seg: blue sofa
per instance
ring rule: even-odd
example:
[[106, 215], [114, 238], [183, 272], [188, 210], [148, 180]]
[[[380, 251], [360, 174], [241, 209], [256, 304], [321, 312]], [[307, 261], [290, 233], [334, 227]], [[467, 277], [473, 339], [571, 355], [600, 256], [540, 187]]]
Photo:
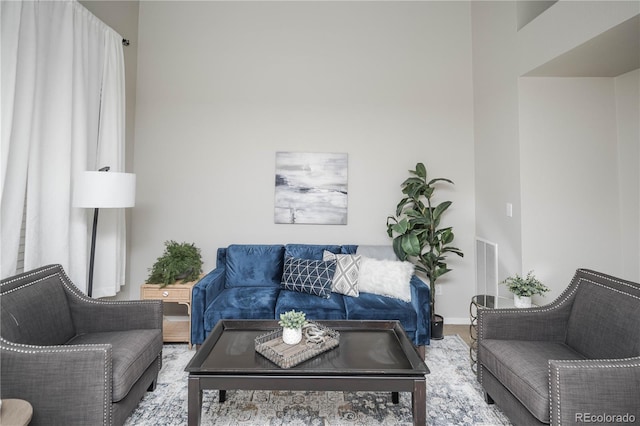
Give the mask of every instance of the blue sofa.
[[305, 312], [309, 320], [398, 320], [420, 352], [424, 354], [424, 346], [429, 344], [430, 334], [430, 289], [424, 282], [413, 274], [410, 283], [411, 298], [410, 302], [376, 294], [360, 292], [359, 297], [352, 297], [332, 292], [327, 299], [316, 295], [284, 289], [281, 285], [285, 256], [304, 259], [322, 260], [324, 250], [337, 254], [356, 254], [358, 245], [326, 245], [288, 244], [284, 245], [234, 245], [218, 249], [216, 267], [195, 285], [192, 292], [191, 344], [201, 344], [220, 319], [278, 319], [281, 313], [294, 309]]

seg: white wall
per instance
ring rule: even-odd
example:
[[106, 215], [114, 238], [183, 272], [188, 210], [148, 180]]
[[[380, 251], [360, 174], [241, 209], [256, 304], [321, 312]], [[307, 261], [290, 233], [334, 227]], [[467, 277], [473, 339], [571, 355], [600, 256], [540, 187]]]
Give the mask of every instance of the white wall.
[[520, 75], [523, 75], [548, 62], [625, 21], [638, 15], [640, 11], [640, 3], [636, 1], [584, 1], [562, 0], [555, 3], [518, 32]]
[[544, 300], [550, 302], [566, 287], [577, 268], [584, 267], [620, 276], [622, 272], [618, 177], [616, 106], [613, 78], [520, 78], [520, 122], [522, 206], [523, 271], [535, 270], [537, 276], [553, 289]]
[[[470, 7], [467, 2], [147, 2], [140, 2], [135, 159], [134, 168], [138, 178], [138, 197], [132, 220], [131, 273], [133, 287], [144, 282], [149, 268], [162, 251], [164, 240], [192, 241], [202, 249], [206, 271], [214, 267], [215, 248], [233, 243], [330, 243], [389, 244], [385, 223], [401, 196], [400, 185], [417, 162], [424, 162], [433, 177], [450, 177], [456, 185], [441, 195], [455, 202], [444, 222], [453, 226], [457, 245], [466, 253], [465, 259], [451, 259], [452, 272], [443, 278], [444, 294], [438, 298], [438, 312], [452, 320], [468, 318], [468, 305], [474, 289], [473, 246], [475, 227], [473, 118], [472, 113]], [[276, 151], [345, 152], [349, 154], [349, 213], [347, 226], [274, 225], [273, 221], [274, 157]]]
[[614, 78], [617, 120], [618, 153], [620, 200], [620, 225], [622, 242], [622, 260], [623, 266], [622, 277], [640, 283], [640, 70], [636, 70]]
[[[478, 236], [498, 244], [499, 256], [498, 280], [502, 281], [512, 274], [521, 272], [521, 236], [520, 165], [518, 121], [518, 63], [516, 31], [516, 2], [472, 2], [472, 13], [474, 113], [476, 213], [476, 231]], [[513, 205], [513, 216], [508, 218], [506, 211], [506, 203]], [[499, 294], [507, 294], [506, 287], [499, 285]]]

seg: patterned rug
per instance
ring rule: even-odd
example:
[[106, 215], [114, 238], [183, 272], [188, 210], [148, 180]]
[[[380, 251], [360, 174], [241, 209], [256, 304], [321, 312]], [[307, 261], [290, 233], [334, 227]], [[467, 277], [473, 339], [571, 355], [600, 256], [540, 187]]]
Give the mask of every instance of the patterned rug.
[[[228, 390], [227, 401], [222, 404], [218, 402], [217, 391], [204, 391], [201, 425], [270, 425], [329, 426], [412, 425], [411, 393], [400, 393], [400, 404], [392, 404], [390, 393], [364, 392], [264, 391], [236, 391]], [[427, 377], [427, 424], [434, 425], [511, 425], [503, 413], [494, 405], [485, 404], [480, 386], [470, 368], [468, 347], [458, 335], [431, 342], [426, 351], [426, 362], [431, 372]], [[187, 425], [187, 374], [183, 369], [196, 352], [188, 350], [187, 345], [166, 344], [163, 351], [163, 365], [155, 392], [148, 392], [124, 425], [130, 426]]]

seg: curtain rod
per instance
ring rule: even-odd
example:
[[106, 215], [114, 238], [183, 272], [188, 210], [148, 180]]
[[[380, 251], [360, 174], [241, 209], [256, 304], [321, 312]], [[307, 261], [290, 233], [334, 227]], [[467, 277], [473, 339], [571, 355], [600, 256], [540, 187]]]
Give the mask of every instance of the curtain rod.
[[124, 39], [123, 37], [122, 42], [123, 46], [128, 46], [130, 45], [130, 41], [128, 39]]

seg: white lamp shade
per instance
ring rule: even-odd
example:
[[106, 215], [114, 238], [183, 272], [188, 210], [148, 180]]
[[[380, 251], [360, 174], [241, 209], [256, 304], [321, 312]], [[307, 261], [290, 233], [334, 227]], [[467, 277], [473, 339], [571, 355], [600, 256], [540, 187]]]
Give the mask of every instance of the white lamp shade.
[[133, 207], [135, 204], [135, 190], [136, 178], [135, 174], [106, 171], [85, 171], [80, 174], [75, 182], [73, 196], [73, 206], [83, 208], [122, 208]]

